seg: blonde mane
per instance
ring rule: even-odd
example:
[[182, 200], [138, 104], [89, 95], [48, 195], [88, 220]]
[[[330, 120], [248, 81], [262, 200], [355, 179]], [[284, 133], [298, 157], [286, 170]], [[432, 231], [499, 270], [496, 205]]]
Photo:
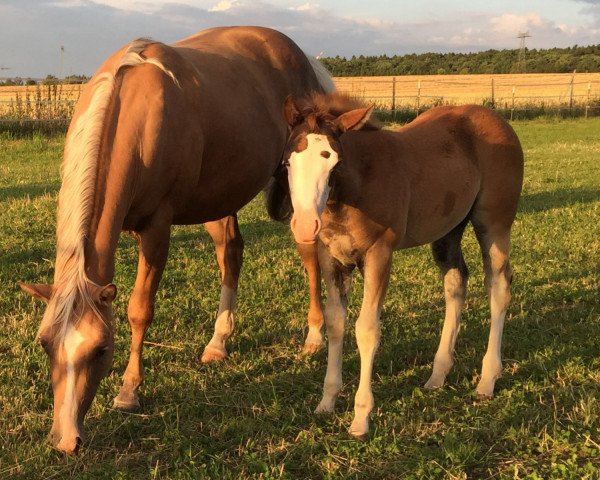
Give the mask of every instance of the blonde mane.
[[54, 281], [54, 292], [43, 319], [40, 332], [47, 322], [59, 326], [58, 339], [64, 339], [70, 320], [75, 312], [75, 307], [78, 303], [80, 312], [86, 304], [100, 315], [91, 295], [91, 286], [98, 286], [87, 277], [85, 269], [85, 243], [89, 232], [94, 203], [100, 147], [107, 114], [115, 88], [115, 82], [117, 75], [122, 68], [147, 63], [157, 66], [178, 85], [175, 75], [156, 58], [145, 58], [141, 53], [153, 41], [146, 39], [140, 39], [132, 42], [113, 72], [104, 72], [94, 77], [91, 81], [92, 95], [88, 106], [71, 126], [67, 137], [61, 171], [62, 182], [59, 196], [57, 222], [57, 246]]

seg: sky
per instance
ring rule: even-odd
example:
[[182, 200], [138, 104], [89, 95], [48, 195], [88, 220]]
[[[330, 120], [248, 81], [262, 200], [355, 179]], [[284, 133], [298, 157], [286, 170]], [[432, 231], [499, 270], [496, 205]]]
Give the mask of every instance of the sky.
[[111, 53], [135, 38], [148, 37], [168, 43], [184, 38], [200, 30], [214, 26], [233, 25], [258, 25], [272, 27], [290, 36], [305, 52], [317, 56], [388, 55], [430, 52], [473, 52], [491, 49], [518, 48], [517, 34], [528, 31], [531, 37], [526, 40], [528, 48], [545, 48], [600, 44], [600, 0], [487, 0], [483, 1], [395, 0], [166, 0], [0, 0], [0, 77], [45, 78], [49, 73], [56, 76], [77, 75], [90, 75]]

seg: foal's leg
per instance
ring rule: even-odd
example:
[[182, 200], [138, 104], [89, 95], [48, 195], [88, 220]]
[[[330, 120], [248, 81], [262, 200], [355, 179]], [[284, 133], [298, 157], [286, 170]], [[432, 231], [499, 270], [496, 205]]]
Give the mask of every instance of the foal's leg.
[[143, 380], [142, 350], [144, 335], [153, 320], [155, 296], [167, 260], [170, 238], [171, 216], [159, 214], [155, 216], [150, 224], [142, 231], [134, 234], [139, 244], [139, 255], [137, 275], [134, 288], [128, 306], [128, 317], [132, 333], [131, 349], [128, 365], [124, 374], [122, 387], [119, 394], [114, 400], [114, 408], [126, 411], [133, 411], [139, 409], [140, 405], [137, 391]]
[[326, 376], [324, 380], [323, 395], [321, 400], [315, 411], [317, 413], [333, 412], [337, 396], [342, 387], [342, 363], [343, 341], [347, 309], [348, 296], [351, 285], [351, 274], [354, 267], [345, 267], [331, 257], [323, 245], [319, 244], [318, 250], [319, 256], [319, 263], [322, 269], [327, 289], [327, 298], [325, 312], [325, 319], [328, 341], [328, 359]]
[[320, 349], [323, 345], [323, 337], [321, 331], [324, 321], [324, 319], [321, 302], [321, 276], [318, 258], [318, 248], [316, 243], [312, 244], [297, 244], [297, 248], [308, 276], [309, 290], [309, 301], [308, 324], [309, 329], [303, 349], [304, 352], [309, 354], [314, 353]]
[[447, 235], [432, 244], [432, 251], [434, 259], [440, 269], [443, 278], [446, 309], [445, 318], [439, 345], [434, 360], [432, 373], [424, 388], [434, 389], [442, 386], [454, 362], [453, 358], [456, 340], [460, 326], [460, 317], [467, 291], [468, 271], [461, 249], [461, 240], [467, 222], [465, 220]]
[[244, 244], [239, 229], [236, 215], [232, 215], [222, 219], [204, 224], [205, 228], [214, 241], [217, 259], [221, 275], [221, 290], [219, 308], [212, 338], [205, 348], [201, 358], [203, 363], [225, 359], [227, 355], [225, 344], [228, 338], [232, 335], [234, 328], [234, 314], [239, 275], [242, 265]]
[[392, 255], [392, 248], [380, 240], [369, 249], [365, 257], [364, 268], [364, 295], [359, 317], [356, 324], [356, 336], [361, 362], [359, 386], [355, 398], [355, 417], [349, 429], [351, 435], [359, 437], [368, 433], [369, 427], [369, 415], [374, 405], [374, 400], [371, 388], [374, 357], [379, 344], [380, 336], [380, 315], [389, 280]]
[[493, 397], [495, 381], [501, 376], [502, 369], [501, 356], [501, 345], [504, 322], [510, 298], [510, 284], [512, 280], [512, 270], [509, 262], [510, 228], [495, 226], [485, 226], [473, 220], [473, 225], [481, 248], [485, 273], [485, 284], [490, 300], [491, 321], [490, 332], [486, 354], [483, 359], [481, 377], [476, 390], [478, 398], [483, 399]]

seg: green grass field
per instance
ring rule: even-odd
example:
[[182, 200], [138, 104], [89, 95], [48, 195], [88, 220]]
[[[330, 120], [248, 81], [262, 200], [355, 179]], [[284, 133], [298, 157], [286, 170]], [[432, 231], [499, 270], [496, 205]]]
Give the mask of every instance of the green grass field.
[[240, 222], [246, 246], [238, 303], [237, 330], [230, 344], [231, 357], [222, 364], [203, 365], [198, 361], [203, 345], [209, 340], [218, 303], [218, 274], [211, 241], [201, 227], [174, 227], [170, 259], [159, 294], [156, 316], [145, 351], [146, 381], [141, 390], [143, 411], [132, 416], [111, 409], [126, 363], [129, 341], [126, 306], [135, 273], [136, 249], [133, 240], [123, 235], [117, 257], [116, 350], [113, 372], [102, 384], [86, 419], [87, 441], [79, 456], [71, 459], [53, 451], [45, 438], [51, 426], [52, 400], [46, 356], [33, 340], [44, 308], [19, 291], [16, 281], [49, 282], [53, 276], [54, 228], [59, 166], [64, 138], [40, 136], [27, 140], [2, 136], [0, 144], [0, 478], [171, 478], [175, 479], [300, 478], [461, 478], [561, 479], [600, 478], [600, 135], [600, 119], [574, 121], [539, 120], [514, 124], [526, 152], [526, 173], [521, 208], [513, 230], [513, 299], [506, 322], [503, 346], [504, 376], [496, 384], [496, 397], [484, 403], [475, 402], [473, 394], [488, 333], [488, 304], [484, 294], [479, 252], [470, 228], [465, 237], [465, 255], [471, 271], [470, 292], [457, 345], [456, 363], [443, 389], [431, 393], [421, 388], [429, 375], [443, 320], [442, 284], [427, 247], [397, 253], [382, 319], [382, 341], [376, 360], [373, 390], [376, 402], [369, 440], [357, 441], [348, 436], [359, 365], [353, 327], [361, 297], [361, 281], [355, 283], [345, 344], [344, 387], [334, 415], [323, 417], [312, 414], [320, 397], [326, 362], [324, 351], [308, 359], [299, 353], [304, 336], [307, 295], [303, 273], [287, 226], [268, 221], [261, 197], [240, 212]]

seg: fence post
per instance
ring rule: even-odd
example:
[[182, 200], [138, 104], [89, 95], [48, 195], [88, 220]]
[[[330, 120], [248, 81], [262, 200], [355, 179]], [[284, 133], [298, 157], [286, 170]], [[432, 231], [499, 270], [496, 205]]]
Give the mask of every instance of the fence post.
[[571, 116], [572, 114], [573, 105], [574, 93], [574, 80], [575, 74], [573, 73], [571, 77], [570, 84], [570, 91], [569, 108], [569, 112]]
[[396, 77], [394, 76], [392, 80], [392, 114], [395, 115], [396, 107]]
[[585, 110], [585, 117], [587, 120], [588, 116], [588, 113], [590, 106], [591, 86], [591, 82], [588, 82], [587, 93], [587, 98]]
[[417, 104], [416, 113], [418, 117], [420, 110], [420, 100], [421, 84], [421, 80], [418, 80], [417, 89]]
[[515, 105], [515, 94], [516, 88], [517, 87], [513, 86], [512, 93], [512, 102], [510, 118], [511, 122], [513, 120], [513, 116]]
[[492, 76], [491, 81], [491, 108], [495, 109], [495, 86], [494, 79]]

